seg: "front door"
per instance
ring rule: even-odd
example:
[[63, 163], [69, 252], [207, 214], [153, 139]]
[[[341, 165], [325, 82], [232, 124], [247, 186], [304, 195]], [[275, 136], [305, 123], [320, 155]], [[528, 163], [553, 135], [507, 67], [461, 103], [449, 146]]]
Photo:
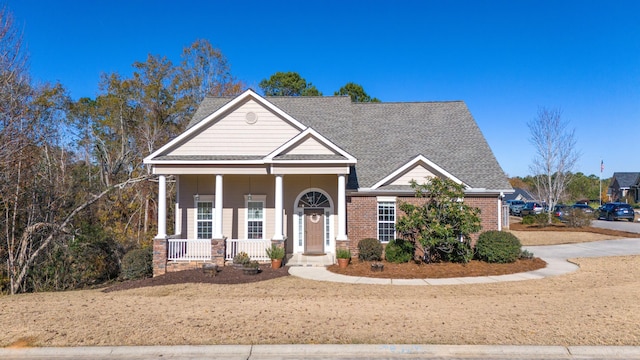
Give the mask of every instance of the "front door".
[[304, 209], [305, 223], [305, 254], [324, 254], [323, 234], [324, 232], [324, 209]]

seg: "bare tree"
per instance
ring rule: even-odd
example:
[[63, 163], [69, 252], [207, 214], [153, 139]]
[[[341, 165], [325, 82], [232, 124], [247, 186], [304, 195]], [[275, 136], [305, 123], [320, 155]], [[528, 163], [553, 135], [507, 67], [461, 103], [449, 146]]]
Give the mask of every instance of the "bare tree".
[[[530, 140], [535, 149], [535, 156], [530, 167], [535, 180], [539, 199], [545, 201], [550, 210], [556, 205], [566, 189], [571, 179], [571, 173], [579, 157], [576, 147], [575, 129], [568, 129], [568, 123], [562, 120], [562, 111], [558, 109], [549, 109], [542, 107], [538, 109], [537, 116], [528, 123], [531, 136]], [[552, 223], [552, 211], [548, 211], [548, 223]]]

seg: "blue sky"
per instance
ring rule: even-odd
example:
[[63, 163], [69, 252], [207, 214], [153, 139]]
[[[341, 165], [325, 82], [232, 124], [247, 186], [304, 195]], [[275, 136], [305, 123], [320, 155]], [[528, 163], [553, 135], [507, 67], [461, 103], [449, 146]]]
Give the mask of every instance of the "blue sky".
[[377, 1], [236, 1], [92, 0], [88, 1], [8, 0], [7, 4], [23, 32], [30, 56], [31, 73], [35, 81], [60, 81], [74, 98], [96, 96], [100, 74], [114, 72], [129, 76], [132, 62], [145, 60], [148, 54], [164, 55], [177, 64], [182, 49], [197, 39], [207, 39], [229, 59], [233, 75], [257, 89], [260, 81], [278, 71], [296, 71], [328, 96], [348, 82], [360, 83], [368, 94], [384, 101], [465, 101], [504, 170], [510, 176], [526, 176], [534, 154], [527, 123], [534, 118], [539, 107], [562, 108], [563, 116], [575, 130], [580, 159], [575, 171], [599, 175], [601, 159], [605, 162], [604, 179], [616, 171], [640, 171], [640, 78], [640, 1]]

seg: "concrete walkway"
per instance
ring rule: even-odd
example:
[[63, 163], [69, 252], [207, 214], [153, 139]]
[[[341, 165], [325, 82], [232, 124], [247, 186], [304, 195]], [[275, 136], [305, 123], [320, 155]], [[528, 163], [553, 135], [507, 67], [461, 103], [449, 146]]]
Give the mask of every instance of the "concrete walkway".
[[567, 260], [571, 258], [613, 256], [640, 255], [640, 238], [630, 238], [626, 239], [609, 240], [574, 244], [569, 244], [546, 246], [528, 246], [522, 247], [548, 263], [545, 268], [529, 272], [505, 275], [493, 276], [434, 279], [386, 279], [348, 276], [334, 273], [329, 271], [324, 267], [310, 266], [293, 266], [288, 270], [291, 275], [311, 280], [358, 284], [397, 285], [457, 285], [530, 280], [540, 279], [545, 277], [561, 275], [575, 271], [580, 268]]

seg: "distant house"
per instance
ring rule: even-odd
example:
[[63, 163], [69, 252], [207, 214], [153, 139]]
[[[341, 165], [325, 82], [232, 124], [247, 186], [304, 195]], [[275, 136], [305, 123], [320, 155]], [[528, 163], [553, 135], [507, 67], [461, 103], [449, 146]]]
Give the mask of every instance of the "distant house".
[[516, 200], [521, 200], [527, 202], [536, 200], [534, 196], [530, 194], [527, 190], [520, 188], [514, 188], [514, 192], [510, 194], [506, 194], [503, 199], [503, 201]]
[[609, 187], [612, 201], [625, 201], [640, 202], [640, 194], [639, 190], [640, 186], [640, 172], [615, 172], [611, 180]]
[[[253, 260], [266, 261], [265, 249], [273, 244], [284, 247], [290, 264], [320, 257], [334, 261], [337, 248], [349, 248], [354, 252], [360, 239], [376, 238], [385, 243], [399, 235], [395, 230], [400, 201], [416, 201], [410, 180], [423, 183], [430, 177], [447, 178], [465, 186], [464, 202], [481, 209], [482, 230], [501, 229], [501, 197], [514, 191], [464, 102], [354, 103], [347, 97], [262, 97], [250, 89], [236, 97], [207, 98], [202, 102], [185, 131], [145, 159], [159, 179], [158, 233], [154, 241], [154, 275], [196, 267], [205, 261], [223, 265], [240, 252], [246, 252]], [[167, 184], [169, 180], [175, 183], [177, 195], [171, 202], [172, 211], [167, 211]], [[168, 213], [173, 214], [174, 234], [167, 234]]]

